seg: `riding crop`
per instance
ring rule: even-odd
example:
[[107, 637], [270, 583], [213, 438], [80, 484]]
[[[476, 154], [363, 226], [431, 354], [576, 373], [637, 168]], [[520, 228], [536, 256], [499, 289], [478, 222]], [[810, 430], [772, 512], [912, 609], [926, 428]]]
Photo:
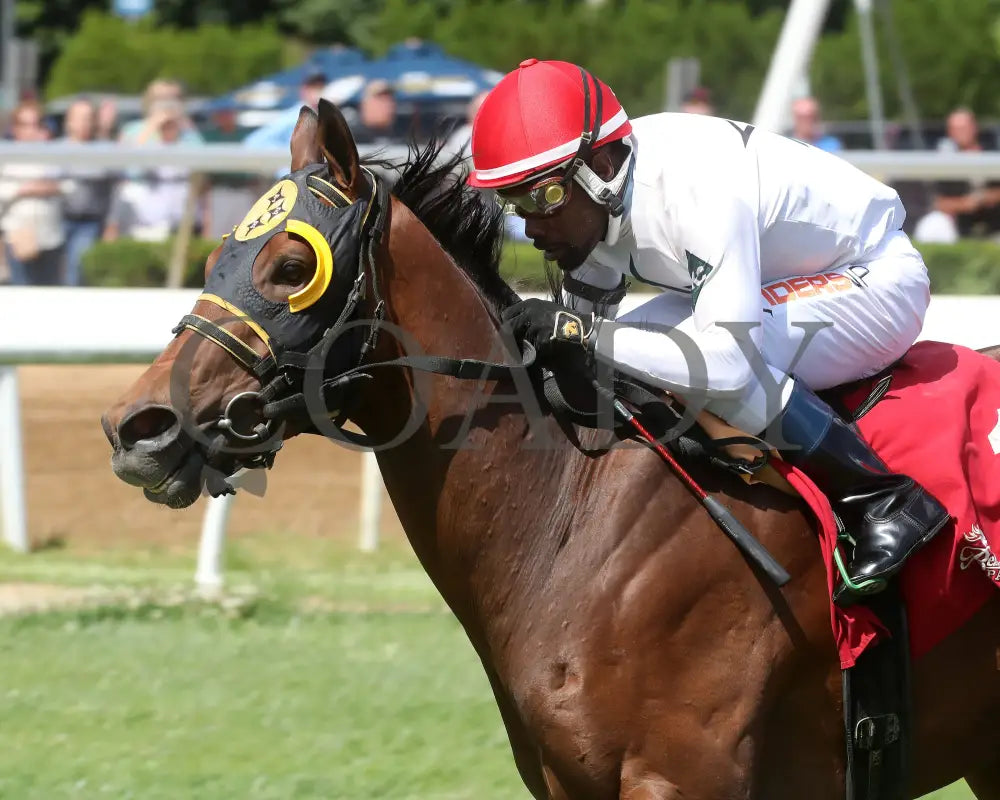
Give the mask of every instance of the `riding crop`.
[[732, 513], [717, 500], [709, 495], [680, 464], [672, 454], [642, 425], [622, 402], [616, 397], [613, 401], [615, 410], [668, 465], [699, 501], [722, 530], [746, 556], [756, 563], [767, 576], [780, 588], [790, 581], [790, 575], [769, 552]]

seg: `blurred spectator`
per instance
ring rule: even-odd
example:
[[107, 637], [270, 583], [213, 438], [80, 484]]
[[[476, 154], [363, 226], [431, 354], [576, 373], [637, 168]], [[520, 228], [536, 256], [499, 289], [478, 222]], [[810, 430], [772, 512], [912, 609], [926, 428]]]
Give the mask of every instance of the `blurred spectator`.
[[705, 87], [696, 87], [686, 95], [679, 110], [684, 113], [707, 115], [712, 116], [716, 114], [715, 109], [712, 99], [710, 90]]
[[119, 134], [118, 129], [118, 113], [117, 104], [115, 100], [111, 98], [104, 98], [98, 103], [96, 115], [96, 139], [101, 140], [116, 140]]
[[[256, 200], [267, 187], [260, 185], [260, 177], [254, 173], [208, 173], [202, 197], [202, 236], [216, 239], [232, 231]], [[240, 142], [243, 135], [239, 129], [235, 104], [216, 106], [203, 133], [206, 142]]]
[[[176, 231], [183, 213], [188, 194], [190, 171], [184, 167], [164, 166], [148, 170], [127, 170], [127, 179], [119, 184], [113, 198], [104, 236], [105, 240], [123, 237], [151, 241], [163, 241]], [[185, 111], [183, 87], [178, 81], [158, 79], [148, 84], [143, 97], [143, 118], [124, 124], [118, 138], [122, 143], [136, 145], [161, 144], [167, 146], [178, 144], [199, 144], [205, 141]]]
[[42, 109], [42, 113], [41, 124], [44, 129], [43, 139], [52, 139], [56, 137], [58, 133], [58, 125], [54, 119], [44, 111], [44, 104], [40, 98], [37, 88], [32, 86], [21, 89], [18, 95], [18, 104], [37, 105]]
[[981, 143], [977, 118], [972, 110], [962, 107], [954, 110], [950, 113], [946, 121], [946, 129], [947, 135], [937, 143], [937, 150], [943, 152], [978, 152], [984, 150]]
[[176, 125], [178, 129], [176, 140], [186, 144], [201, 143], [203, 139], [194, 123], [185, 113], [183, 89], [179, 83], [171, 80], [158, 79], [153, 81], [147, 86], [143, 96], [143, 118], [129, 122], [124, 125], [118, 138], [124, 144], [140, 145], [151, 144], [162, 141], [162, 133], [164, 124]]
[[[271, 122], [256, 129], [243, 138], [243, 143], [249, 147], [270, 148], [280, 148], [288, 152], [292, 135], [301, 109], [304, 105], [316, 110], [323, 89], [327, 83], [327, 77], [319, 68], [308, 72], [304, 77], [299, 88], [299, 102], [286, 109]], [[276, 177], [281, 178], [290, 170], [290, 164], [277, 170]]]
[[[162, 241], [176, 231], [182, 217], [188, 193], [190, 171], [184, 167], [164, 166], [131, 175], [120, 184], [113, 199], [104, 239], [123, 237], [151, 241]], [[168, 146], [183, 142], [187, 129], [187, 119], [180, 104], [176, 101], [160, 100], [150, 105], [150, 114], [141, 124], [136, 143], [157, 143]], [[198, 143], [203, 140], [196, 134]]]
[[[935, 185], [934, 209], [919, 220], [914, 230], [914, 239], [923, 242], [952, 243], [963, 237], [994, 236], [1000, 231], [1000, 182], [974, 180], [970, 181], [943, 181]], [[983, 150], [976, 115], [968, 108], [957, 108], [948, 115], [946, 126], [947, 136], [938, 142], [937, 148], [940, 152], [963, 153], [979, 152]]]
[[[0, 166], [0, 231], [3, 235], [6, 261], [12, 283], [16, 285], [58, 285], [62, 274], [64, 234], [61, 194], [57, 170], [47, 165], [14, 163]], [[11, 117], [12, 136], [15, 142], [36, 143], [48, 140], [50, 136], [40, 104], [31, 101], [19, 103]]]
[[[299, 102], [285, 110], [271, 122], [258, 128], [242, 139], [245, 144], [252, 147], [280, 147], [288, 151], [300, 110], [303, 105], [316, 109], [323, 89], [327, 83], [327, 76], [321, 71], [317, 69], [309, 72], [304, 76], [299, 88]], [[281, 174], [285, 174], [285, 169]]]
[[236, 108], [234, 104], [220, 105], [213, 109], [206, 124], [202, 129], [203, 140], [207, 142], [226, 143], [242, 141], [243, 135], [238, 125]]
[[833, 153], [843, 150], [843, 143], [835, 136], [823, 134], [820, 103], [814, 97], [802, 97], [795, 100], [792, 105], [793, 130], [791, 134], [792, 138], [812, 145], [820, 149]]
[[459, 155], [463, 158], [468, 158], [471, 154], [470, 150], [472, 126], [475, 117], [489, 91], [484, 91], [471, 99], [466, 110], [466, 122], [456, 128], [448, 137], [442, 145], [441, 152], [442, 158], [448, 158], [454, 155]]
[[[109, 170], [81, 165], [63, 169], [61, 173], [61, 186], [64, 204], [65, 262], [65, 274], [64, 281], [67, 285], [76, 286], [81, 284], [81, 260], [83, 255], [100, 237], [110, 206], [115, 177]], [[64, 120], [64, 141], [77, 144], [93, 142], [97, 136], [97, 108], [88, 100], [81, 99], [73, 102], [67, 109]]]
[[358, 120], [350, 125], [357, 144], [380, 146], [400, 143], [403, 139], [397, 127], [397, 108], [395, 92], [390, 83], [382, 79], [369, 81], [364, 90], [358, 108]]

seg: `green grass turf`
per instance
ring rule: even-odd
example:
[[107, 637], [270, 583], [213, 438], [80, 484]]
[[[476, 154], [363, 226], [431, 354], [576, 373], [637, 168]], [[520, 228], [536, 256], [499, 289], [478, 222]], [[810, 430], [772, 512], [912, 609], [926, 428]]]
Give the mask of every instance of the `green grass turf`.
[[[126, 549], [91, 552], [68, 545], [23, 557], [0, 551], [0, 580], [103, 587], [114, 593], [96, 607], [0, 618], [0, 798], [136, 798], [140, 799], [315, 798], [457, 800], [461, 798], [525, 798], [486, 679], [474, 653], [409, 550], [391, 542], [374, 555], [362, 555], [343, 543], [264, 532], [228, 543], [227, 582], [235, 590], [215, 604], [191, 598], [192, 553], [138, 543]], [[961, 783], [931, 796], [936, 800], [970, 800]]]
[[143, 798], [519, 798], [524, 797], [485, 678], [456, 623], [442, 613], [284, 615], [276, 611], [233, 620], [213, 610], [144, 609], [123, 614], [99, 611], [50, 614], [0, 622], [4, 670], [0, 706], [0, 798]]

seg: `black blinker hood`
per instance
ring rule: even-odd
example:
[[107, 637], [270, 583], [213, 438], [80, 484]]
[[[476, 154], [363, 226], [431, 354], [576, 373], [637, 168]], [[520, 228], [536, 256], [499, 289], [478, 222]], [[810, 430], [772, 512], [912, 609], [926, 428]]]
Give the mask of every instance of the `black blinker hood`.
[[[204, 291], [241, 310], [268, 333], [273, 354], [277, 357], [280, 351], [305, 352], [318, 342], [341, 310], [358, 272], [363, 222], [370, 204], [369, 199], [359, 199], [352, 203], [328, 179], [328, 166], [314, 164], [291, 173], [269, 189], [254, 205], [242, 221], [226, 239], [219, 257], [206, 282]], [[304, 292], [312, 297], [303, 308], [294, 312], [295, 303], [270, 301], [260, 294], [253, 282], [253, 264], [263, 248], [274, 235], [295, 227], [316, 252], [317, 267], [316, 276]], [[323, 272], [324, 260], [329, 264], [328, 279]], [[326, 203], [316, 195], [321, 195], [336, 205]]]

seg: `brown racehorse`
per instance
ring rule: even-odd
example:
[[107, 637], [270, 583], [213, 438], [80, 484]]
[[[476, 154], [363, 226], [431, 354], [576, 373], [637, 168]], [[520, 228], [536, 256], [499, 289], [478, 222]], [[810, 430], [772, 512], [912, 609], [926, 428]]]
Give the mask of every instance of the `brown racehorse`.
[[[537, 432], [526, 407], [490, 397], [503, 384], [427, 375], [424, 410], [412, 435], [377, 454], [387, 489], [419, 560], [465, 630], [490, 680], [521, 776], [535, 798], [833, 800], [844, 796], [845, 749], [841, 708], [841, 678], [831, 634], [824, 570], [810, 520], [796, 501], [705, 468], [694, 470], [701, 483], [723, 499], [794, 577], [781, 591], [759, 577], [654, 453], [633, 446], [591, 457], [569, 447], [534, 447]], [[457, 182], [450, 185], [426, 153], [406, 168], [387, 207], [384, 234], [375, 249], [356, 319], [372, 319], [380, 298], [386, 321], [406, 332], [430, 355], [490, 359], [503, 352], [496, 308], [513, 297], [495, 275], [502, 219]], [[965, 776], [980, 800], [1000, 800], [1000, 750], [996, 738], [1000, 707], [1000, 597], [996, 597], [963, 628], [918, 661], [914, 668], [915, 728], [913, 794], [921, 795]], [[198, 498], [203, 467], [213, 454], [177, 435], [182, 399], [200, 424], [211, 427], [237, 393], [259, 389], [259, 381], [222, 348], [202, 342], [183, 371], [191, 389], [183, 399], [168, 384], [194, 333], [185, 329], [103, 418], [116, 473], [155, 501], [181, 507]], [[368, 196], [369, 186], [348, 127], [337, 109], [324, 102], [319, 115], [303, 112], [291, 142], [293, 170], [322, 163], [331, 203]], [[384, 367], [358, 387], [350, 419], [376, 441], [387, 442], [407, 425], [421, 381], [414, 370]], [[308, 285], [318, 268], [316, 242], [282, 228], [246, 264], [256, 289], [277, 307]], [[256, 327], [234, 320], [217, 304], [200, 298], [193, 313], [220, 323], [262, 357], [268, 353]], [[401, 337], [384, 334], [364, 358], [375, 362], [402, 356]], [[221, 244], [205, 265], [207, 281], [222, 252]], [[462, 448], [452, 444], [464, 424], [469, 428]]]

